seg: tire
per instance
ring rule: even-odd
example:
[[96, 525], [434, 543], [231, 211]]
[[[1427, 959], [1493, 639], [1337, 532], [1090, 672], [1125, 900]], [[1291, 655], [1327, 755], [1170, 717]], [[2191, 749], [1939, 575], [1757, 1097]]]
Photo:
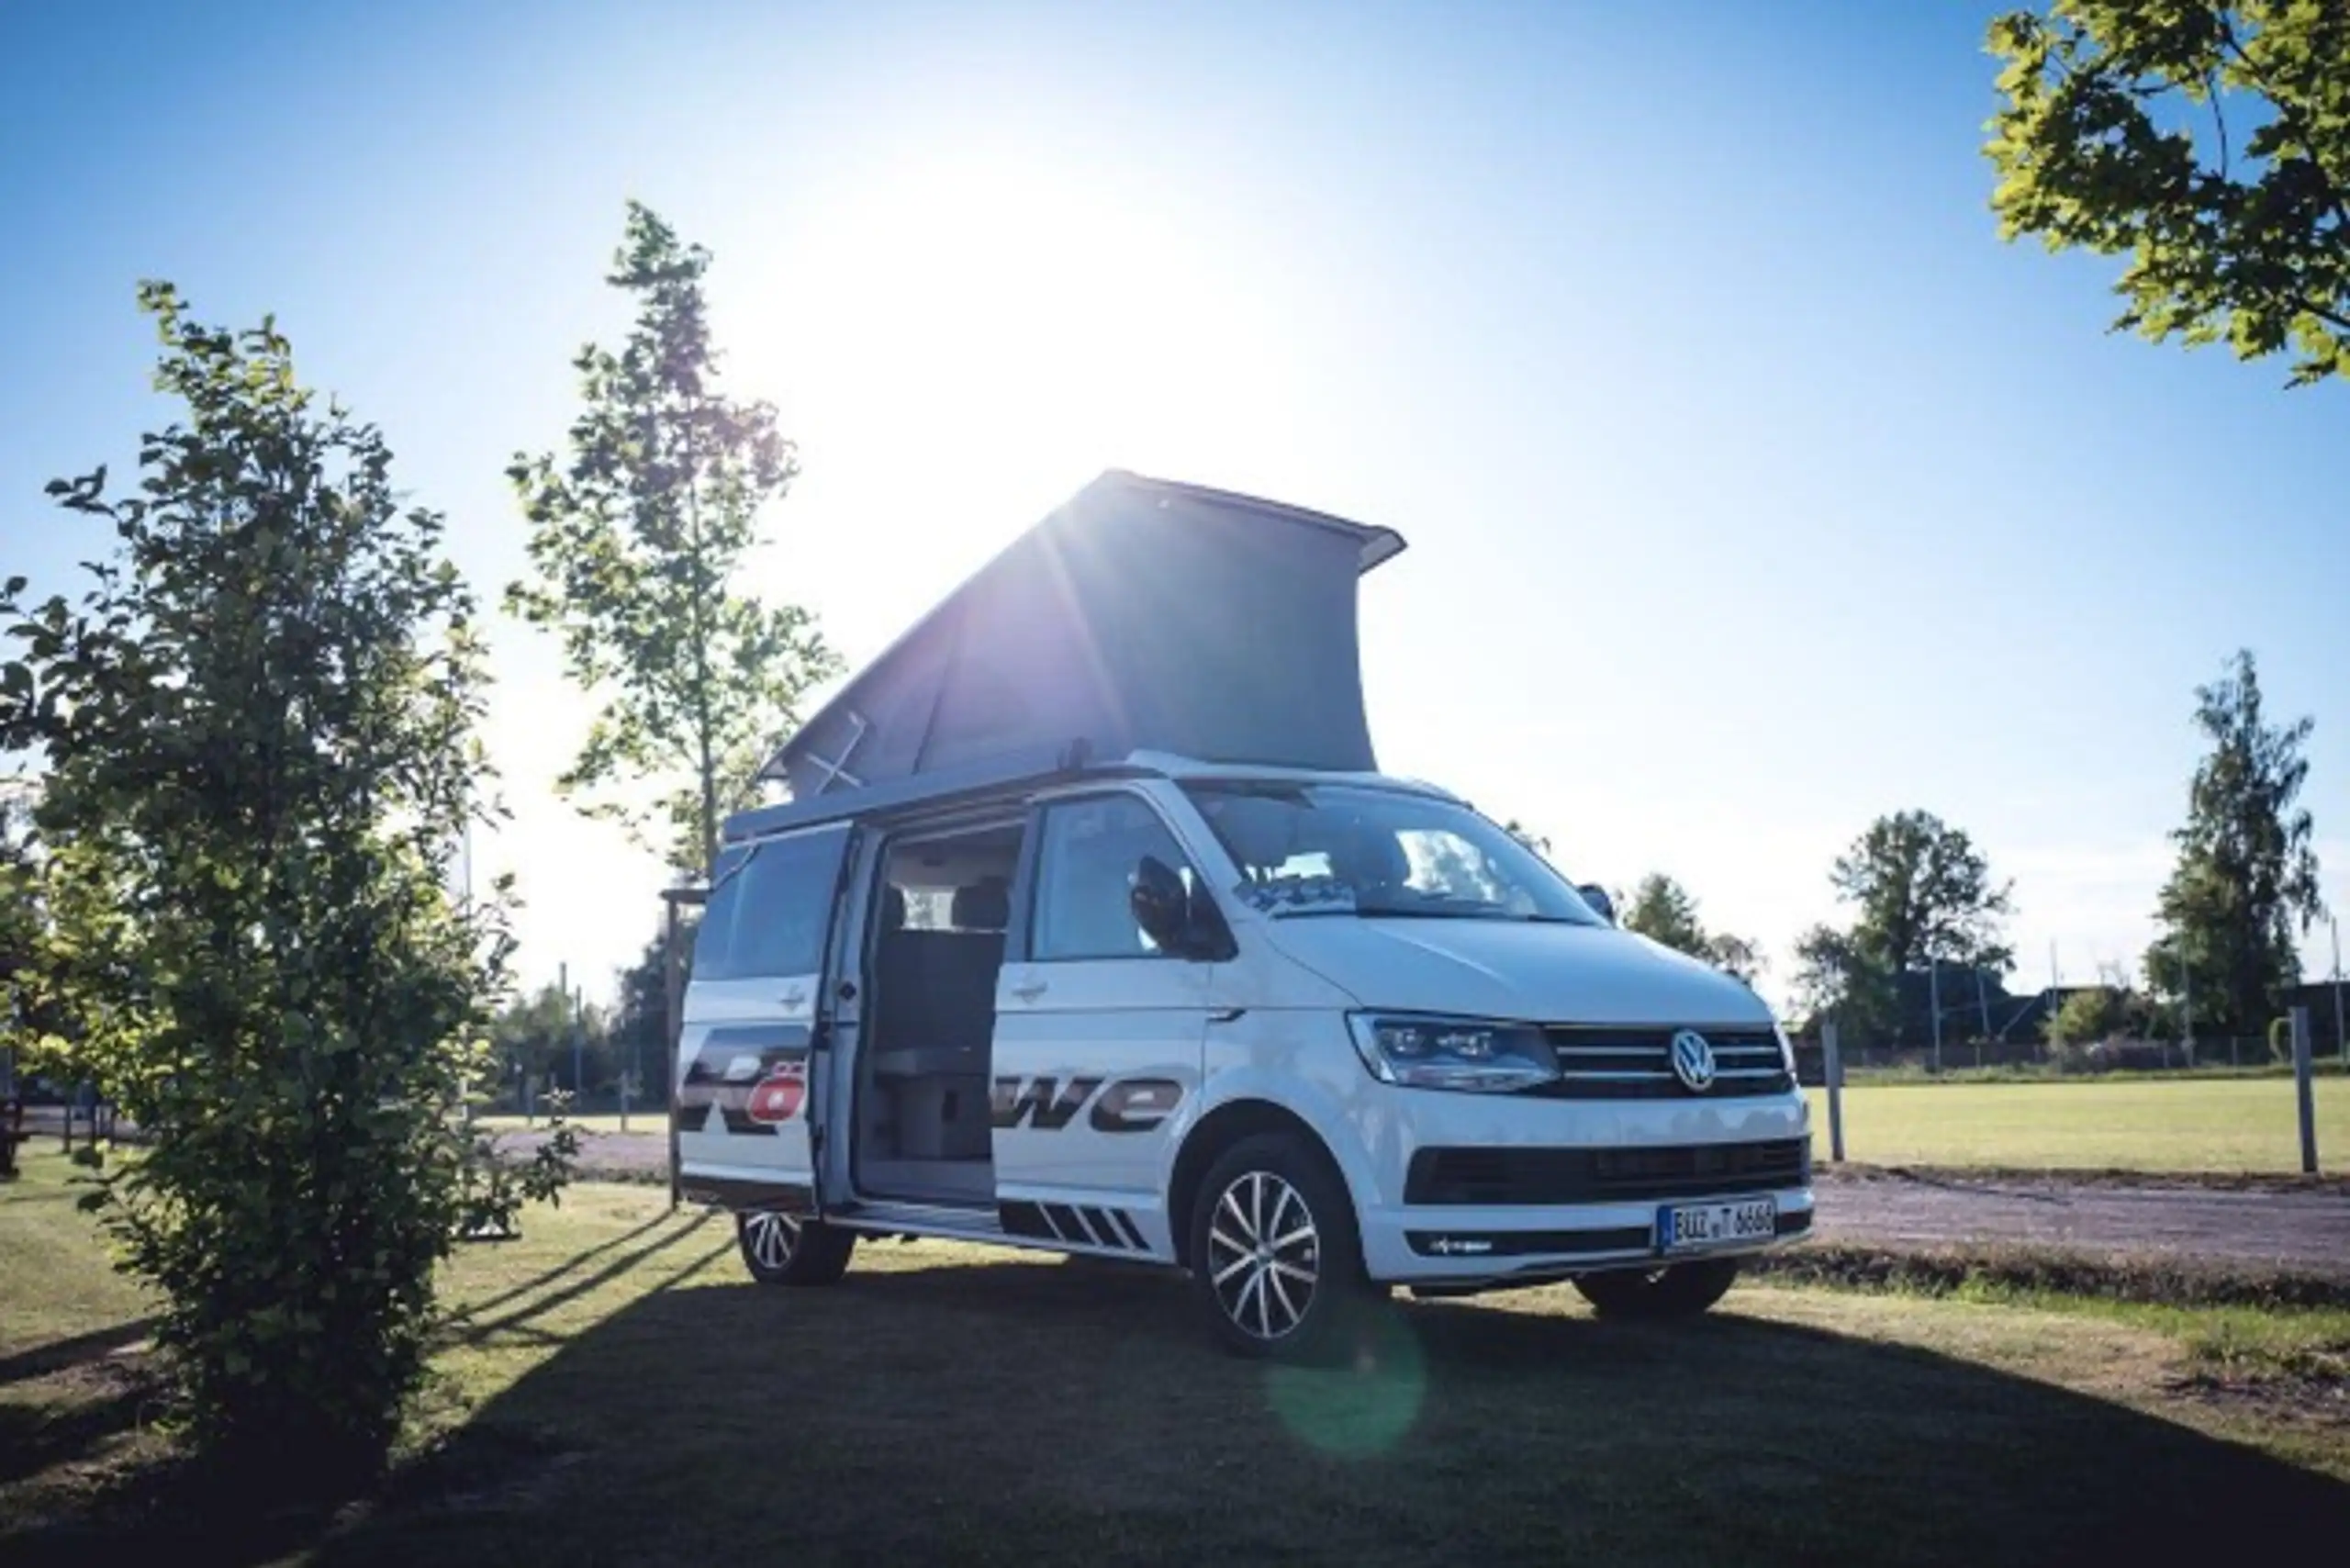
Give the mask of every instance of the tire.
[[1312, 1361], [1326, 1359], [1343, 1348], [1376, 1294], [1365, 1280], [1357, 1218], [1343, 1181], [1320, 1149], [1297, 1134], [1275, 1132], [1244, 1137], [1216, 1159], [1199, 1186], [1188, 1223], [1194, 1289], [1216, 1342], [1231, 1353], [1250, 1359]]
[[1720, 1301], [1739, 1275], [1740, 1261], [1733, 1258], [1688, 1262], [1648, 1270], [1613, 1270], [1577, 1276], [1572, 1282], [1602, 1318], [1628, 1321], [1655, 1321], [1693, 1317], [1702, 1314]]
[[744, 1211], [736, 1215], [739, 1249], [747, 1271], [758, 1283], [816, 1287], [838, 1282], [845, 1271], [856, 1240], [856, 1233], [770, 1210]]

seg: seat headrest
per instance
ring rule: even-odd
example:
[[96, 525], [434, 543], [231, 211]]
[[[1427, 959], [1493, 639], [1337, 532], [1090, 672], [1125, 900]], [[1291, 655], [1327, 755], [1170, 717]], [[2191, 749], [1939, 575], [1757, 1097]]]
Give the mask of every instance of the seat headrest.
[[896, 931], [905, 928], [907, 916], [907, 901], [903, 890], [894, 886], [887, 886], [884, 891], [881, 911], [881, 929], [885, 931]]
[[1009, 885], [1003, 879], [990, 877], [972, 885], [957, 889], [952, 901], [951, 918], [954, 925], [960, 930], [1002, 931], [1008, 929], [1010, 910]]

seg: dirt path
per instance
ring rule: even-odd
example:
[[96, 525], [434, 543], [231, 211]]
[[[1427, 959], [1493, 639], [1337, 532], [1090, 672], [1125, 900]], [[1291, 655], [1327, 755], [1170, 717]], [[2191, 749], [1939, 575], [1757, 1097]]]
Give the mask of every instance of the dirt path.
[[2275, 1267], [2350, 1280], [2350, 1193], [2341, 1190], [2227, 1190], [2187, 1184], [2130, 1185], [2116, 1180], [1875, 1172], [1823, 1174], [1818, 1188], [1817, 1234], [1825, 1239], [1863, 1244], [2021, 1243], [2107, 1254], [2159, 1254], [2233, 1266]]

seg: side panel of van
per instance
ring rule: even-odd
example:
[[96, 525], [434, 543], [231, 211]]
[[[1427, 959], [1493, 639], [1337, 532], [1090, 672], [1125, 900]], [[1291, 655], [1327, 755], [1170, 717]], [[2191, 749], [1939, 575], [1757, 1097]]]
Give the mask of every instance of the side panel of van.
[[817, 1206], [816, 1140], [811, 1135], [827, 1086], [822, 1074], [830, 1054], [812, 1048], [822, 1020], [822, 979], [851, 828], [833, 824], [726, 851], [697, 936], [674, 1080], [682, 1186], [691, 1196], [733, 1207], [811, 1212]]

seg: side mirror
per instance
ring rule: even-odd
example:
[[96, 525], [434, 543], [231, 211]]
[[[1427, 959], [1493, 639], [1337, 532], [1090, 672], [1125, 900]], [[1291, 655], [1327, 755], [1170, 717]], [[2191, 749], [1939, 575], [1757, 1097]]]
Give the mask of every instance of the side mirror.
[[1178, 872], [1155, 857], [1144, 856], [1137, 864], [1130, 888], [1130, 907], [1137, 926], [1162, 952], [1188, 958], [1220, 958], [1228, 944], [1222, 935], [1222, 923], [1203, 888], [1189, 888]]
[[1612, 900], [1602, 887], [1596, 884], [1578, 885], [1576, 890], [1582, 899], [1611, 926], [1617, 922]]

